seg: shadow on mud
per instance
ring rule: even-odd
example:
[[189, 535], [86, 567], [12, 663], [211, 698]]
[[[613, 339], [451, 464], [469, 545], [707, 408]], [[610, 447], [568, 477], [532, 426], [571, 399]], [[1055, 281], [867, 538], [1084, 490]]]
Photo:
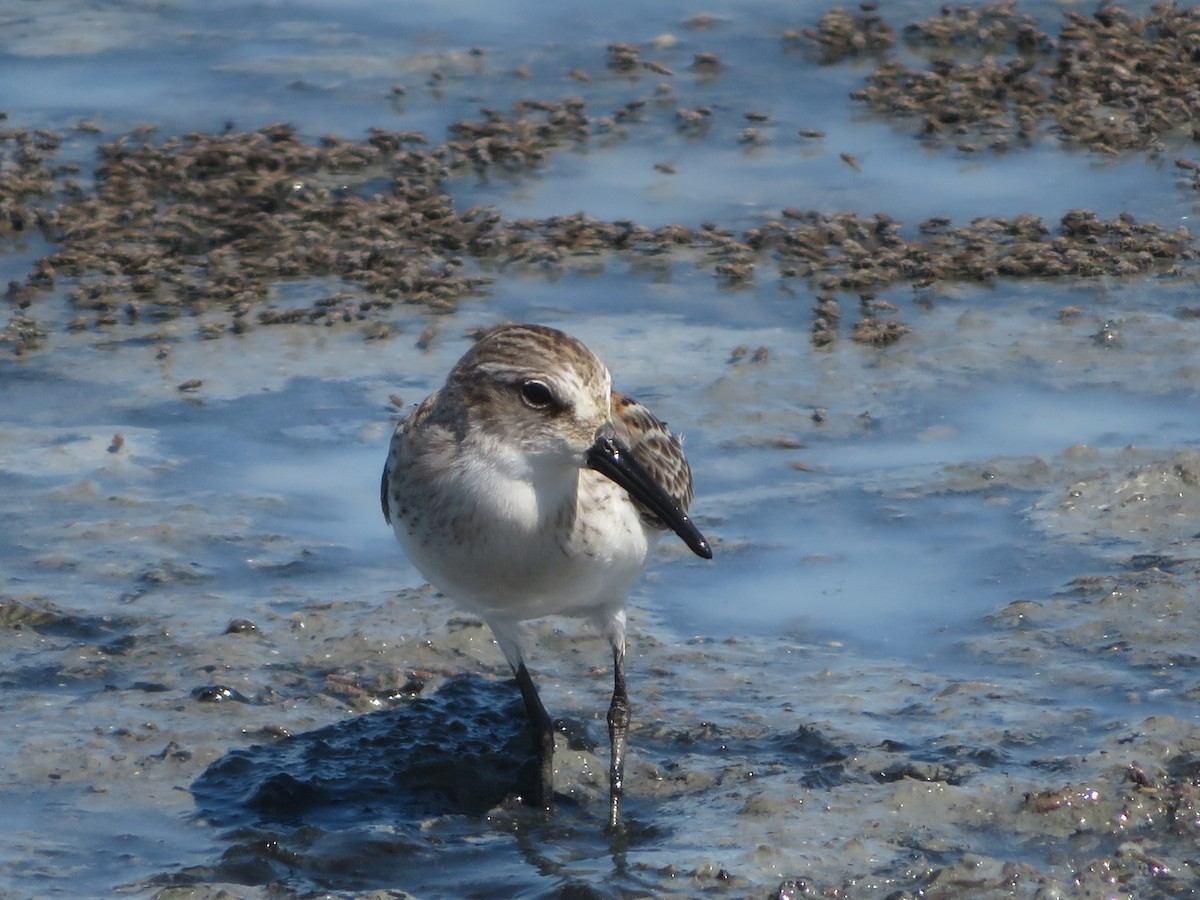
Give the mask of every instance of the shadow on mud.
[[202, 773], [192, 787], [199, 815], [215, 825], [226, 827], [257, 822], [300, 824], [318, 821], [323, 825], [349, 821], [360, 824], [409, 822], [436, 815], [482, 815], [519, 789], [530, 751], [525, 715], [518, 693], [510, 682], [487, 681], [477, 676], [458, 676], [446, 682], [433, 696], [419, 698], [399, 708], [363, 715], [275, 742], [233, 750]]

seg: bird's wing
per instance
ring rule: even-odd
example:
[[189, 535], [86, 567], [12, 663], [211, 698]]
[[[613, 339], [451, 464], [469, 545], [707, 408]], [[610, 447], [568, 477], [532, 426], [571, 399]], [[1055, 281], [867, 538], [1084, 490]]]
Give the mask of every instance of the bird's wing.
[[[680, 439], [645, 407], [634, 399], [614, 391], [611, 400], [612, 419], [619, 438], [625, 442], [636, 460], [647, 469], [657, 483], [672, 497], [685, 513], [693, 498], [693, 479]], [[642, 514], [661, 526], [661, 521], [639, 504]]]
[[399, 479], [396, 474], [406, 455], [405, 443], [411, 432], [418, 431], [434, 410], [440, 393], [434, 393], [428, 397], [414, 410], [398, 423], [391, 440], [389, 452], [382, 474], [380, 496], [383, 515], [388, 524], [392, 523], [391, 502], [398, 501]]

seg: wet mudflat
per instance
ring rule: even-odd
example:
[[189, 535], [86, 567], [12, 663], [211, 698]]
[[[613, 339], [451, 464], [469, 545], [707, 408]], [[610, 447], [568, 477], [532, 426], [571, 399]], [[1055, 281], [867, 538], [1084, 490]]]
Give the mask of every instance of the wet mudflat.
[[[219, 21], [164, 7], [97, 15], [67, 3], [6, 11], [3, 273], [8, 289], [0, 418], [0, 674], [4, 720], [0, 892], [14, 896], [1179, 896], [1193, 893], [1200, 754], [1197, 553], [1200, 513], [1194, 241], [1194, 143], [1183, 60], [1200, 23], [1187, 9], [1078, 10], [1047, 5], [830, 11], [827, 6], [643, 10], [618, 6], [582, 40], [570, 16], [498, 20], [485, 10], [429, 11], [420, 28], [355, 5], [280, 11], [229, 3]], [[529, 762], [516, 691], [487, 629], [433, 594], [395, 548], [378, 510], [378, 478], [393, 417], [434, 388], [477, 328], [505, 319], [542, 321], [577, 334], [609, 363], [619, 388], [651, 402], [684, 435], [697, 480], [696, 518], [715, 543], [714, 566], [666, 545], [632, 597], [629, 675], [634, 714], [625, 835], [605, 835], [607, 656], [602, 641], [561, 620], [536, 624], [534, 662], [548, 708], [562, 719], [558, 810], [548, 819], [514, 802]], [[50, 90], [69, 71], [90, 73], [68, 92]], [[134, 53], [151, 32], [170, 53]]]

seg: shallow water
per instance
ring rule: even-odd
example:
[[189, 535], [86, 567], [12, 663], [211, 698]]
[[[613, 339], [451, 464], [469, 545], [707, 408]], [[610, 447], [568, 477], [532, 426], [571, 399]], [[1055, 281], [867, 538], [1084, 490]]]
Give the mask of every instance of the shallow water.
[[[599, 256], [543, 278], [497, 266], [490, 291], [446, 317], [399, 308], [393, 337], [366, 342], [354, 327], [277, 326], [206, 342], [187, 319], [159, 325], [172, 351], [161, 360], [143, 325], [51, 334], [44, 349], [0, 360], [0, 558], [4, 824], [0, 828], [0, 895], [41, 896], [341, 896], [405, 890], [415, 896], [782, 896], [804, 882], [864, 897], [925, 888], [951, 897], [1046, 891], [1195, 891], [1187, 855], [1198, 820], [1188, 791], [1200, 752], [1196, 582], [1198, 319], [1177, 311], [1194, 304], [1194, 272], [1180, 278], [1078, 279], [882, 291], [914, 331], [883, 351], [843, 340], [814, 349], [811, 292], [760, 267], [752, 287], [729, 289], [684, 255], [650, 263]], [[661, 77], [608, 78], [604, 46], [673, 32], [674, 97], [637, 126], [556, 154], [528, 177], [454, 180], [458, 204], [490, 203], [511, 218], [585, 212], [598, 218], [749, 227], [787, 206], [888, 213], [911, 227], [927, 216], [1058, 216], [1080, 206], [1177, 227], [1193, 216], [1195, 200], [1156, 155], [1099, 158], [1050, 143], [996, 157], [930, 152], [846, 100], [866, 71], [781, 50], [779, 32], [815, 22], [825, 5], [720, 5], [715, 29], [684, 28], [691, 6], [607, 5], [603, 23], [568, 10], [352, 4], [85, 7], [47, 2], [1, 8], [0, 72], [10, 124], [58, 128], [92, 117], [110, 134], [152, 120], [167, 134], [288, 120], [307, 135], [411, 127], [438, 141], [449, 122], [527, 96], [582, 96], [604, 110], [650, 94]], [[559, 810], [547, 821], [511, 800], [525, 754], [514, 692], [488, 632], [432, 595], [395, 546], [378, 510], [378, 480], [398, 396], [406, 409], [439, 383], [474, 327], [505, 319], [536, 320], [572, 331], [605, 358], [619, 384], [683, 432], [697, 482], [696, 519], [717, 548], [712, 565], [666, 545], [632, 597], [630, 677], [635, 714], [626, 838], [604, 836], [606, 651], [563, 621], [538, 625], [535, 663], [548, 707], [572, 723], [559, 748]], [[674, 109], [705, 102], [721, 115], [701, 140], [675, 130]], [[21, 279], [46, 246], [32, 238], [0, 255], [0, 277]], [[737, 144], [749, 109], [773, 116], [765, 147]], [[687, 70], [693, 53], [719, 49], [727, 69], [713, 80]], [[64, 155], [91, 163], [95, 138], [72, 133]], [[816, 143], [794, 137], [805, 126], [826, 131]], [[1130, 780], [1135, 761], [1159, 787]], [[1165, 876], [1137, 853], [1168, 860]]]

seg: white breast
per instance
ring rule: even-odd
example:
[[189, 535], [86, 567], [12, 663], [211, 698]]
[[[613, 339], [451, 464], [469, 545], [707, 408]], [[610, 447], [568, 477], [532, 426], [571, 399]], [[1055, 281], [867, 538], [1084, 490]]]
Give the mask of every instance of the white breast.
[[420, 572], [439, 589], [466, 608], [494, 622], [523, 620], [554, 614], [603, 619], [621, 608], [657, 537], [657, 531], [646, 527], [624, 490], [593, 470], [564, 467], [518, 472], [493, 460], [489, 465], [455, 470], [425, 496], [437, 504], [421, 503], [422, 515], [415, 523], [396, 516], [393, 523], [397, 539]]

